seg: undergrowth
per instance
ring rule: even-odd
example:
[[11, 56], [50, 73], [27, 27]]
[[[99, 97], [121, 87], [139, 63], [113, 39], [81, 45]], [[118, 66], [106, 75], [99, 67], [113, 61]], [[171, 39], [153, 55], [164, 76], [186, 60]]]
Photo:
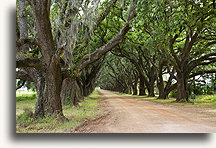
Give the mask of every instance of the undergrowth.
[[97, 99], [100, 97], [99, 92], [95, 91], [89, 96], [84, 98], [84, 101], [80, 102], [78, 107], [67, 105], [63, 106], [63, 112], [65, 116], [65, 117], [69, 119], [69, 121], [65, 122], [60, 121], [56, 119], [57, 118], [51, 116], [44, 118], [40, 118], [36, 120], [30, 117], [31, 116], [29, 113], [34, 111], [35, 101], [37, 100], [31, 98], [30, 100], [21, 98], [17, 100], [16, 105], [17, 114], [16, 117], [16, 132], [19, 133], [55, 133], [55, 132], [59, 133], [65, 132], [69, 132], [81, 124], [86, 120], [92, 118], [94, 118], [101, 113], [98, 109], [99, 104]]

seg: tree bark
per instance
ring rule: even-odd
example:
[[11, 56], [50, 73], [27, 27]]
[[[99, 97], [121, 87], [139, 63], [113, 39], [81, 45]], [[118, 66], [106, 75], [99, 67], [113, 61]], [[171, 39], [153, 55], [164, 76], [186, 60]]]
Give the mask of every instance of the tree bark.
[[74, 79], [76, 78], [72, 79], [72, 84], [70, 84], [74, 87], [71, 88], [71, 101], [70, 105], [73, 106], [77, 106], [78, 104], [78, 102], [81, 98], [82, 100], [83, 94], [82, 96], [82, 91], [76, 79]]
[[138, 93], [137, 89], [137, 85], [134, 85], [133, 88], [133, 95], [137, 95]]
[[164, 84], [161, 82], [157, 82], [158, 92], [159, 90], [159, 95], [157, 99], [167, 99], [168, 98], [168, 94], [167, 96], [164, 89]]
[[139, 89], [139, 96], [141, 96], [146, 95], [145, 88], [146, 90], [145, 86], [144, 81], [142, 77], [143, 76], [140, 76]]
[[[63, 75], [61, 71], [60, 62], [60, 54], [55, 46], [53, 38], [52, 30], [50, 20], [50, 12], [51, 0], [29, 0], [33, 10], [35, 17], [35, 22], [37, 34], [37, 43], [40, 49], [42, 55], [41, 62], [45, 66], [43, 67], [44, 73], [44, 88], [39, 86], [43, 86], [42, 82], [40, 85], [41, 79], [38, 83], [38, 91], [43, 94], [38, 94], [43, 97], [38, 100], [37, 107], [42, 108], [35, 112], [38, 112], [43, 109], [44, 116], [51, 115], [56, 115], [64, 118], [62, 110], [61, 98], [60, 96], [62, 84], [62, 77]], [[124, 26], [114, 38], [110, 40], [107, 44], [96, 50], [96, 51], [85, 56], [79, 61], [76, 68], [79, 76], [80, 72], [91, 64], [99, 59], [109, 51], [111, 50], [120, 43], [121, 43], [125, 35], [131, 27], [130, 26], [131, 21], [135, 16], [135, 6], [138, 0], [131, 0], [131, 4], [128, 19]], [[83, 93], [81, 87], [79, 83], [80, 82], [73, 78], [72, 84], [73, 86], [71, 90], [71, 104], [76, 105], [79, 99], [83, 97]], [[26, 67], [30, 67], [29, 63]], [[35, 67], [35, 65], [31, 67]]]
[[188, 79], [183, 73], [177, 72], [177, 97], [176, 102], [187, 102], [189, 101], [188, 94], [188, 83], [187, 85]]
[[53, 115], [58, 115], [63, 116], [61, 101], [60, 97], [62, 81], [61, 75], [61, 71], [58, 59], [57, 59], [54, 57], [51, 61], [49, 66], [47, 67], [45, 79], [44, 99], [44, 110], [45, 114], [50, 115], [55, 114]]
[[44, 111], [44, 102], [43, 104], [44, 99], [44, 95], [43, 93], [45, 85], [45, 81], [44, 76], [42, 71], [36, 70], [38, 71], [35, 71], [36, 76], [35, 76], [34, 80], [35, 79], [36, 88], [37, 94], [37, 101], [35, 107], [34, 118], [42, 117], [43, 118], [45, 114]]
[[154, 91], [154, 83], [150, 83], [148, 87], [147, 86], [148, 93], [148, 97], [154, 97], [155, 96]]
[[33, 8], [35, 15], [36, 23], [35, 21], [36, 26], [38, 43], [40, 45], [41, 51], [43, 58], [44, 64], [46, 65], [45, 72], [45, 87], [43, 92], [44, 92], [44, 98], [43, 104], [45, 116], [48, 115], [56, 115], [61, 118], [63, 117], [64, 118], [62, 110], [62, 107], [60, 95], [62, 82], [62, 78], [60, 64], [60, 58], [58, 54], [56, 52], [56, 48], [54, 44], [51, 28], [50, 17], [49, 19], [50, 13], [50, 5], [51, 1], [49, 0], [36, 0], [38, 1], [30, 0], [31, 4]]
[[167, 67], [167, 71], [169, 74], [170, 75], [168, 80], [165, 85], [163, 79], [162, 75], [163, 77], [162, 69], [163, 63], [161, 63], [161, 65], [159, 67], [157, 81], [157, 86], [159, 91], [159, 95], [157, 99], [168, 99], [168, 96], [171, 91], [176, 88], [177, 84], [175, 83], [176, 84], [172, 84], [172, 80], [173, 80], [175, 76], [174, 75], [175, 71], [174, 67], [171, 72], [170, 70], [170, 67]]
[[70, 97], [70, 92], [72, 88], [71, 82], [72, 84], [71, 78], [66, 78], [65, 80], [64, 78], [62, 85], [61, 92], [60, 97], [61, 95], [61, 101], [62, 105], [65, 105], [71, 98], [68, 100], [68, 97]]
[[214, 77], [212, 74], [212, 81], [213, 87], [213, 91], [216, 92], [216, 85], [215, 81], [216, 77], [216, 73], [214, 73]]
[[78, 74], [80, 72], [89, 65], [94, 62], [101, 58], [104, 55], [115, 47], [123, 41], [124, 37], [131, 27], [131, 25], [130, 27], [131, 22], [136, 15], [136, 8], [137, 0], [131, 0], [127, 21], [124, 25], [124, 26], [118, 33], [115, 37], [111, 39], [108, 43], [91, 53], [86, 55], [80, 60], [79, 61], [77, 65], [77, 70]]
[[[34, 68], [26, 67], [19, 70], [25, 74], [24, 76], [18, 77], [18, 78], [29, 81], [34, 82], [35, 86], [36, 86], [37, 96], [37, 101], [35, 107], [35, 111], [33, 116], [36, 118], [39, 117], [44, 117], [43, 98], [44, 98], [43, 93], [44, 88], [45, 84], [44, 85], [45, 81], [44, 78], [43, 73], [42, 71]], [[18, 1], [19, 11], [19, 17], [18, 21], [20, 36], [19, 41], [21, 41], [25, 40], [28, 36], [28, 27], [27, 22], [26, 5], [26, 1], [24, 0], [20, 0]], [[23, 57], [20, 57], [26, 59], [25, 54], [29, 52], [28, 51], [29, 45], [25, 44], [21, 44], [18, 48], [18, 50], [21, 54], [22, 52]], [[31, 62], [27, 61], [27, 65], [29, 65], [29, 63]], [[19, 67], [19, 64], [17, 64], [16, 67]], [[21, 62], [22, 67], [24, 67], [22, 64]]]
[[149, 86], [147, 86], [148, 94], [149, 97], [154, 97], [155, 96], [154, 92], [154, 88], [157, 75], [156, 77], [156, 70], [154, 66], [151, 66], [148, 74], [147, 75], [149, 80], [148, 83], [149, 81]]

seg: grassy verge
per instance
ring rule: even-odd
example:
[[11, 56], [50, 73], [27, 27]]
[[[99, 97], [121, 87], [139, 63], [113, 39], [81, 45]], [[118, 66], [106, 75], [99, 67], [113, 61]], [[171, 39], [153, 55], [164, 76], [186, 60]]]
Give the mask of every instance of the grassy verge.
[[[202, 107], [211, 108], [215, 109], [216, 105], [216, 95], [200, 95], [196, 96], [196, 99], [194, 101], [195, 101], [194, 105], [193, 103], [174, 103], [172, 102], [176, 100], [175, 98], [171, 98], [164, 100], [156, 99], [156, 97], [152, 97], [144, 98], [146, 100], [162, 103], [165, 103], [178, 106], [189, 106]], [[192, 98], [190, 101], [192, 101], [193, 102]]]
[[35, 102], [35, 97], [29, 97], [29, 99], [26, 99], [26, 97], [23, 93], [24, 97], [23, 95], [24, 98], [17, 98], [16, 107], [16, 112], [17, 110], [16, 117], [16, 132], [19, 133], [48, 133], [61, 132], [65, 132], [70, 131], [70, 130], [75, 128], [81, 124], [86, 120], [91, 118], [95, 118], [96, 116], [100, 114], [100, 111], [96, 109], [98, 108], [99, 104], [97, 100], [100, 96], [98, 92], [94, 91], [91, 95], [85, 98], [83, 102], [81, 102], [79, 107], [72, 107], [68, 105], [63, 106], [63, 111], [64, 115], [70, 120], [67, 122], [61, 122], [52, 117], [47, 117], [42, 119], [34, 120], [23, 113], [26, 108], [29, 110], [33, 111], [34, 110]]
[[23, 92], [25, 93], [21, 92], [20, 94], [20, 92], [16, 94], [16, 115], [19, 115], [23, 113], [25, 109], [29, 109], [33, 111], [35, 106], [35, 102], [36, 94], [35, 92]]
[[[118, 92], [111, 91], [109, 92], [113, 92], [113, 93], [121, 95], [130, 97], [139, 98], [143, 100], [146, 100], [160, 103], [164, 103], [172, 105], [181, 106], [187, 106], [204, 107], [211, 108], [215, 109], [216, 107], [216, 95], [197, 95], [195, 100], [195, 104], [191, 103], [173, 103], [173, 101], [177, 100], [174, 98], [170, 98], [165, 100], [157, 99], [156, 98], [158, 97], [152, 97], [142, 96], [127, 94], [122, 93]], [[192, 102], [194, 101], [192, 100], [191, 100]]]

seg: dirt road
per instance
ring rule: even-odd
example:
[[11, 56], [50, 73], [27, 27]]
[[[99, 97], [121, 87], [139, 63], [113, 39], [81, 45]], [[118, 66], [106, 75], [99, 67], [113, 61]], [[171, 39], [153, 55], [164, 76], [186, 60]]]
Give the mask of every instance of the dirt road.
[[102, 101], [102, 107], [105, 111], [106, 115], [102, 117], [92, 121], [88, 122], [79, 128], [78, 128], [76, 132], [87, 133], [216, 133], [215, 124], [215, 110], [213, 109], [184, 106], [176, 106], [157, 103], [134, 98], [130, 98], [119, 95], [114, 94], [104, 90], [99, 90], [103, 97]]

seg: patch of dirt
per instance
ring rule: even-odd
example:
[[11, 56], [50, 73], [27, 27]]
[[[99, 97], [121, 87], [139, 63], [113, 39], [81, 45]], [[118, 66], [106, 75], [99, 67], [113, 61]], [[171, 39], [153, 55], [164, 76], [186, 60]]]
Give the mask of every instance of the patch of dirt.
[[89, 120], [77, 128], [72, 132], [77, 133], [215, 133], [215, 110], [210, 108], [202, 108], [187, 106], [176, 106], [164, 104], [156, 103], [158, 102], [145, 101], [138, 99], [129, 97], [125, 97], [120, 95], [114, 94], [104, 90], [99, 90], [103, 97], [101, 101], [101, 108], [104, 112], [104, 114], [95, 119]]

